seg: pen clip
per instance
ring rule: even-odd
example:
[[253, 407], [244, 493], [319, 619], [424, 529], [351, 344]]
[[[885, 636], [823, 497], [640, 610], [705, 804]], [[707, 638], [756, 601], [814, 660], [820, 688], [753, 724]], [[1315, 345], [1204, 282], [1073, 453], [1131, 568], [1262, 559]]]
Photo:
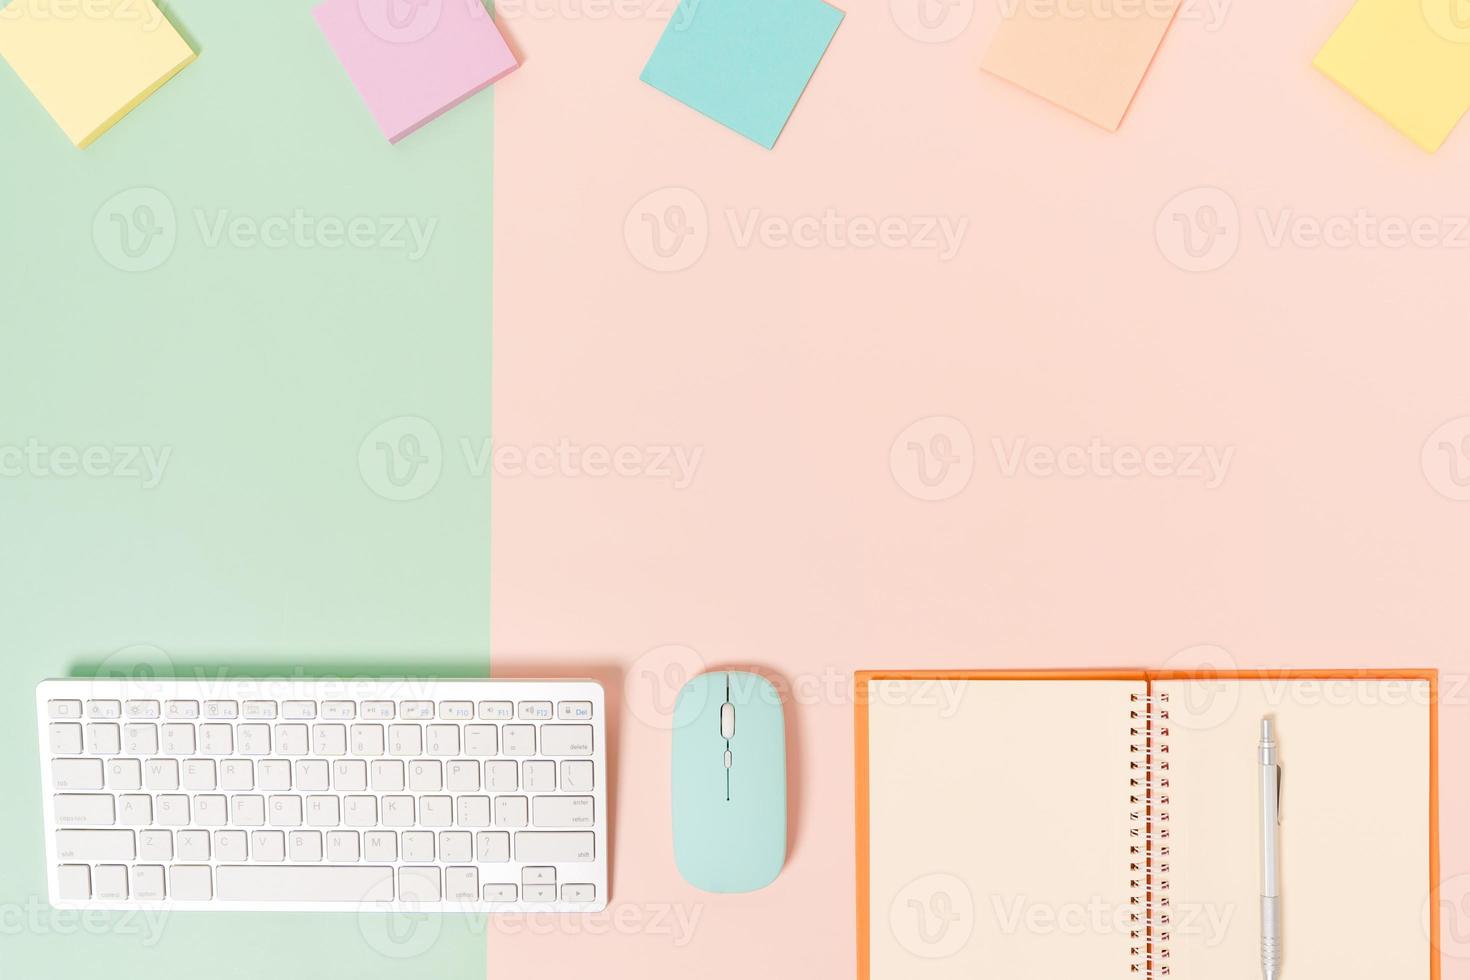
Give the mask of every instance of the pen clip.
[[1277, 786], [1276, 793], [1277, 825], [1280, 826], [1282, 822], [1282, 798], [1283, 776], [1283, 767], [1278, 763], [1276, 767], [1276, 778]]

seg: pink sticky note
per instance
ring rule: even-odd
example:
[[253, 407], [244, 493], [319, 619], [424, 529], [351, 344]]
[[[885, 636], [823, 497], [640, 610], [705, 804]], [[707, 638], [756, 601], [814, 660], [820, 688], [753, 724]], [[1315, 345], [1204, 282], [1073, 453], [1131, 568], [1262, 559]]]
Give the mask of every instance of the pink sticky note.
[[1006, 18], [996, 33], [982, 63], [984, 69], [1006, 79], [1110, 131], [1117, 130], [1179, 6], [1181, 0], [1091, 0], [1087, 4], [1066, 0], [1010, 0]]
[[432, 0], [416, 3], [406, 0], [326, 0], [313, 9], [315, 19], [388, 140], [394, 143], [518, 67], [518, 62], [481, 0]]

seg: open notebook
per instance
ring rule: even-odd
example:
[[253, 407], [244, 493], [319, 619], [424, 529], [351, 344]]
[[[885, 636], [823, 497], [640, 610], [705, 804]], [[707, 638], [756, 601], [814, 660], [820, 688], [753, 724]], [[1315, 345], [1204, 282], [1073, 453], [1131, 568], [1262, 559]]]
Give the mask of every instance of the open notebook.
[[1184, 978], [1188, 980], [1237, 980], [1261, 976], [1257, 738], [1263, 715], [1276, 718], [1282, 768], [1283, 977], [1293, 980], [1438, 979], [1438, 908], [1429, 898], [1437, 873], [1435, 672], [1104, 673], [874, 672], [858, 674], [857, 739], [858, 957], [860, 980]]

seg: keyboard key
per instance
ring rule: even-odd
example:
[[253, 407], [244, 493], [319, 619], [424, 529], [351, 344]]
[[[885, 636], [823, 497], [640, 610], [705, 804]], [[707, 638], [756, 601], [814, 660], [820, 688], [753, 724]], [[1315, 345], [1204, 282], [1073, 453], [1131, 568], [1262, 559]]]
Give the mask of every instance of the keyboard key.
[[321, 713], [322, 719], [333, 720], [353, 720], [356, 716], [356, 704], [351, 701], [322, 701]]
[[124, 826], [147, 826], [153, 822], [152, 813], [152, 798], [145, 794], [130, 794], [117, 796], [117, 823]]
[[516, 861], [541, 861], [557, 863], [590, 862], [594, 860], [594, 834], [590, 832], [523, 831], [515, 835], [514, 846]]
[[381, 756], [384, 751], [384, 731], [383, 726], [375, 724], [355, 724], [350, 727], [349, 734], [352, 754], [356, 756]]
[[237, 702], [232, 700], [212, 700], [204, 702], [203, 714], [205, 718], [213, 720], [232, 720], [237, 718], [239, 714], [239, 706]]
[[169, 869], [169, 885], [170, 897], [176, 901], [209, 901], [213, 896], [211, 882], [211, 870], [209, 866], [184, 865], [175, 865]]
[[[133, 759], [113, 759], [106, 764], [107, 788], [113, 790], [135, 790], [141, 788], [142, 772], [141, 761]], [[65, 760], [56, 760], [60, 762]]]
[[522, 764], [522, 785], [525, 790], [540, 793], [551, 792], [555, 790], [555, 779], [556, 763], [549, 760], [528, 760]]
[[481, 720], [492, 721], [503, 721], [512, 720], [514, 716], [513, 704], [508, 701], [479, 701], [478, 706], [478, 716]]
[[48, 717], [55, 719], [79, 719], [82, 715], [82, 706], [80, 700], [57, 699], [48, 701]]
[[361, 718], [368, 720], [392, 720], [395, 716], [395, 703], [390, 701], [364, 701], [362, 705]]
[[[377, 797], [363, 795], [352, 795], [344, 798], [344, 824], [350, 827], [373, 827], [378, 824], [377, 813]], [[411, 826], [412, 801], [409, 797], [410, 824]], [[394, 797], [386, 797], [385, 804]]]
[[451, 761], [445, 764], [445, 785], [449, 791], [458, 793], [473, 792], [479, 789], [479, 764], [472, 760], [459, 759]]
[[434, 724], [427, 726], [427, 738], [428, 754], [441, 757], [458, 755], [460, 751], [459, 726]]
[[306, 825], [316, 827], [335, 827], [341, 823], [340, 804], [340, 798], [334, 795], [314, 795], [308, 797], [306, 803]]
[[279, 759], [268, 759], [260, 761], [256, 767], [257, 788], [266, 791], [283, 791], [291, 788], [291, 765], [287, 760]]
[[451, 796], [424, 796], [419, 798], [419, 821], [423, 826], [439, 828], [452, 826], [453, 803]]
[[116, 822], [113, 796], [106, 794], [59, 794], [53, 796], [53, 806], [57, 825], [70, 826], [111, 826]]
[[274, 730], [274, 738], [277, 755], [298, 756], [306, 755], [308, 751], [308, 730], [305, 724], [278, 724]]
[[86, 748], [88, 753], [96, 755], [117, 755], [120, 750], [120, 739], [119, 726], [115, 724], [104, 723], [86, 725]]
[[535, 725], [503, 725], [501, 732], [502, 743], [501, 750], [504, 755], [516, 757], [527, 757], [535, 754]]
[[466, 827], [488, 827], [490, 823], [490, 798], [483, 796], [458, 796], [455, 801], [455, 825]]
[[236, 728], [236, 733], [239, 753], [248, 756], [260, 756], [269, 755], [271, 750], [271, 741], [270, 737], [271, 727], [267, 724], [247, 724], [239, 724]]
[[193, 797], [194, 822], [205, 827], [221, 826], [227, 824], [227, 798], [220, 795], [202, 794]]
[[476, 833], [476, 860], [480, 863], [499, 863], [510, 862], [510, 834], [506, 832], [490, 831]]
[[234, 754], [233, 726], [221, 723], [206, 723], [198, 726], [199, 747], [198, 751], [202, 754], [219, 756]]
[[58, 858], [65, 860], [86, 861], [111, 860], [133, 860], [135, 856], [134, 832], [130, 830], [57, 830], [55, 835]]
[[162, 746], [164, 754], [173, 755], [184, 755], [196, 752], [195, 729], [193, 724], [174, 723], [162, 725]]
[[225, 901], [282, 902], [334, 902], [391, 901], [393, 897], [393, 869], [388, 867], [356, 866], [352, 867], [328, 865], [267, 867], [250, 865], [222, 865], [217, 868], [218, 897]]
[[315, 701], [307, 700], [289, 700], [281, 703], [281, 717], [290, 720], [311, 720], [317, 718], [317, 707]]
[[365, 859], [369, 861], [377, 861], [392, 862], [397, 860], [397, 834], [393, 831], [370, 831], [363, 834], [364, 854]]
[[595, 901], [596, 889], [594, 884], [575, 884], [569, 883], [561, 886], [563, 902], [570, 902], [589, 903]]
[[215, 831], [214, 840], [215, 855], [218, 861], [229, 861], [242, 862], [247, 859], [248, 851], [248, 837], [244, 831], [234, 830]]
[[138, 832], [137, 841], [138, 859], [148, 861], [158, 861], [165, 862], [172, 861], [174, 856], [174, 849], [173, 832], [166, 830], [143, 830]]
[[[593, 713], [592, 701], [563, 701], [557, 703], [557, 716], [559, 720], [570, 721], [586, 721], [591, 720]], [[571, 887], [582, 887], [580, 886], [567, 886]]]
[[415, 822], [415, 808], [414, 797], [403, 795], [388, 795], [381, 798], [383, 811], [382, 822], [384, 826], [393, 827], [412, 827]]
[[354, 831], [330, 831], [326, 835], [327, 849], [327, 861], [353, 863], [359, 860], [360, 854], [360, 843], [359, 834]]
[[436, 760], [416, 760], [408, 764], [408, 786], [410, 790], [415, 792], [438, 791], [443, 787], [442, 764]]
[[77, 759], [55, 759], [51, 765], [53, 788], [58, 789], [83, 790], [101, 789], [103, 785], [103, 764], [101, 760], [75, 758]]
[[527, 798], [522, 796], [501, 796], [494, 799], [494, 825], [498, 827], [527, 827], [528, 817]]
[[434, 718], [434, 704], [430, 701], [403, 701], [399, 707], [399, 716], [405, 720], [428, 720]]
[[90, 868], [85, 865], [63, 865], [58, 868], [57, 880], [59, 897], [64, 900], [84, 901], [91, 898], [91, 879]]
[[238, 795], [231, 798], [231, 824], [238, 826], [263, 826], [265, 822], [265, 802], [264, 797], [257, 795]]
[[406, 831], [400, 835], [400, 842], [402, 850], [402, 860], [423, 863], [434, 861], [435, 853], [435, 842], [434, 833], [427, 831]]
[[468, 701], [445, 701], [439, 703], [439, 718], [445, 720], [473, 720], [475, 708], [473, 703]]
[[191, 720], [198, 719], [200, 714], [199, 702], [190, 700], [169, 700], [164, 702], [164, 718], [171, 720]]
[[269, 798], [267, 805], [267, 814], [269, 825], [279, 827], [299, 827], [302, 822], [302, 798], [294, 795], [276, 795]]
[[339, 724], [319, 724], [312, 727], [312, 749], [314, 755], [331, 757], [345, 755], [347, 751], [347, 741], [346, 726]]
[[94, 897], [101, 900], [126, 900], [128, 896], [128, 868], [123, 865], [101, 865], [93, 870], [93, 887]]
[[[176, 837], [179, 859], [186, 861], [208, 861], [210, 857], [210, 832], [202, 829], [178, 830]], [[224, 802], [221, 796], [220, 804], [223, 808]]]
[[554, 724], [541, 727], [541, 752], [548, 756], [587, 756], [593, 754], [593, 730], [591, 725], [564, 725]]
[[468, 755], [478, 757], [489, 757], [497, 754], [497, 728], [493, 725], [466, 725], [464, 735], [464, 752]]
[[188, 795], [176, 794], [163, 794], [156, 797], [156, 822], [163, 826], [186, 826], [190, 821], [190, 801]]
[[445, 899], [449, 901], [466, 902], [474, 902], [479, 898], [478, 873], [474, 867], [452, 867], [445, 869], [444, 876]]
[[176, 790], [179, 786], [179, 770], [178, 761], [171, 759], [153, 759], [148, 761], [144, 767], [145, 787], [151, 790]]
[[249, 790], [254, 788], [254, 764], [250, 760], [240, 759], [230, 759], [220, 761], [219, 776], [219, 789], [232, 791]]
[[551, 903], [556, 901], [556, 887], [552, 885], [535, 885], [531, 886], [524, 886], [522, 890], [523, 899], [528, 902], [545, 903]]
[[594, 823], [594, 799], [589, 796], [541, 796], [533, 798], [532, 813], [532, 824], [537, 827], [565, 828], [570, 827], [591, 827]]
[[414, 724], [398, 724], [389, 726], [389, 753], [395, 756], [419, 756], [423, 751], [421, 726]]
[[160, 718], [160, 706], [158, 700], [129, 700], [124, 703], [124, 717], [131, 720], [148, 720]]
[[371, 787], [375, 792], [401, 792], [405, 787], [405, 771], [404, 762], [397, 760], [379, 760], [372, 762], [370, 767]]
[[552, 716], [552, 704], [548, 701], [528, 701], [517, 703], [519, 720], [528, 720], [533, 721], [550, 720]]
[[296, 761], [295, 768], [295, 788], [307, 791], [324, 791], [330, 789], [330, 769], [328, 764], [325, 760], [313, 759], [305, 759]]
[[217, 784], [216, 767], [215, 761], [211, 759], [185, 759], [180, 766], [180, 781], [182, 789], [191, 790], [214, 790]]
[[484, 786], [487, 791], [498, 793], [514, 792], [519, 788], [517, 774], [517, 763], [513, 761], [491, 761], [484, 764]]
[[460, 862], [467, 862], [472, 860], [473, 844], [472, 836], [469, 832], [459, 831], [441, 831], [439, 835], [439, 852], [441, 861]]
[[295, 831], [288, 835], [288, 854], [291, 862], [316, 862], [322, 860], [322, 837], [319, 831]]
[[86, 704], [86, 715], [89, 720], [106, 720], [117, 719], [121, 717], [121, 703], [116, 700], [89, 700]]
[[137, 723], [124, 726], [123, 733], [123, 746], [128, 755], [155, 755], [158, 751], [158, 730], [156, 725], [145, 723]]
[[556, 884], [556, 873], [553, 867], [527, 867], [522, 869], [522, 885]]
[[164, 868], [159, 866], [134, 865], [131, 870], [131, 887], [133, 899], [141, 901], [161, 901], [165, 899]]
[[332, 765], [332, 788], [339, 792], [361, 792], [367, 790], [367, 765], [365, 761], [360, 759], [337, 760]]
[[437, 902], [441, 900], [440, 869], [436, 867], [404, 867], [399, 870], [399, 901]]
[[567, 760], [561, 762], [561, 785], [563, 790], [571, 792], [582, 792], [591, 791], [594, 787], [593, 763], [589, 760]]
[[258, 720], [275, 720], [278, 715], [278, 708], [276, 702], [272, 700], [249, 700], [242, 703], [242, 716], [247, 719]]
[[484, 884], [482, 891], [482, 901], [489, 903], [514, 903], [517, 899], [517, 886], [513, 884], [503, 883]]
[[283, 831], [252, 831], [250, 837], [250, 847], [253, 860], [261, 862], [279, 863], [285, 861], [285, 841]]

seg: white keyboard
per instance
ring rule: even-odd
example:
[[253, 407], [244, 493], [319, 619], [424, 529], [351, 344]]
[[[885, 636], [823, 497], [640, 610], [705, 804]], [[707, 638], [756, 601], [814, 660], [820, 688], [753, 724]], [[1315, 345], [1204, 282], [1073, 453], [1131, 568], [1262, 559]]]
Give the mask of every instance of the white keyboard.
[[603, 689], [587, 680], [308, 680], [296, 678], [209, 680], [44, 680], [37, 689], [47, 871], [51, 904], [59, 908], [343, 911], [590, 912], [606, 907], [608, 851]]

